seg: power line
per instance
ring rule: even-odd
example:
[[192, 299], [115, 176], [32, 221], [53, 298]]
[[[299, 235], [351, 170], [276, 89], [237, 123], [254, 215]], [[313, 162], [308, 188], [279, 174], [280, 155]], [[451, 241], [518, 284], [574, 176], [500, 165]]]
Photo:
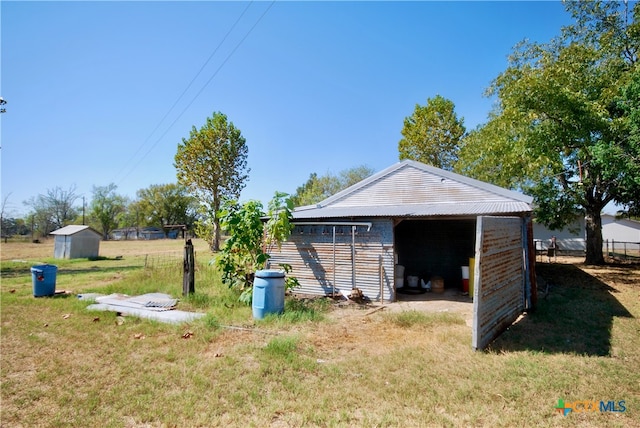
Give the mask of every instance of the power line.
[[[187, 86], [160, 120], [148, 136], [135, 152], [122, 167], [116, 175], [116, 178], [125, 171], [129, 165], [136, 157], [158, 129], [178, 103], [184, 96], [207, 65], [223, 44], [245, 14], [253, 2], [252, 0], [245, 8], [227, 32], [223, 38], [218, 44], [196, 74], [191, 80]], [[124, 180], [125, 176], [122, 180]]]
[[[156, 141], [130, 169], [117, 184], [122, 183], [140, 164], [159, 143], [162, 139], [181, 117], [199, 96], [247, 38], [274, 4], [276, 0], [273, 0], [258, 19], [222, 62], [212, 75], [180, 113], [160, 136]], [[200, 74], [232, 32], [253, 2], [252, 0], [247, 6], [203, 65], [185, 89], [144, 142], [138, 149], [132, 158], [133, 160], [136, 156], [170, 113], [192, 85]], [[118, 175], [124, 171], [125, 167], [122, 168]]]

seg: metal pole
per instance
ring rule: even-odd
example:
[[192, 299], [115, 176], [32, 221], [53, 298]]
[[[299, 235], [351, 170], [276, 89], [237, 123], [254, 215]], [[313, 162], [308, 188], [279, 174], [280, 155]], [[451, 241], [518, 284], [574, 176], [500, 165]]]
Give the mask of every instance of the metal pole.
[[336, 227], [334, 224], [333, 229], [333, 239], [332, 237], [333, 245], [333, 273], [332, 292], [332, 298], [335, 298], [335, 294], [336, 272]]
[[353, 224], [352, 229], [352, 289], [356, 289], [356, 281], [355, 262], [355, 231], [357, 226]]
[[383, 305], [384, 301], [384, 268], [383, 263], [382, 256], [379, 256], [379, 260], [380, 290], [380, 301]]

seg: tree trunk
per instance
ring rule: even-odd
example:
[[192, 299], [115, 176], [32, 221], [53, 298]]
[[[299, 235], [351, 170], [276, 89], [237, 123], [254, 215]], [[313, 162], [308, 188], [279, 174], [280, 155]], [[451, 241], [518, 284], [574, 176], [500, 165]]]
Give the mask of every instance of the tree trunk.
[[217, 192], [213, 192], [213, 202], [212, 206], [213, 210], [213, 241], [211, 244], [211, 250], [215, 252], [220, 251], [221, 231], [219, 215], [220, 207], [220, 196]]
[[600, 210], [587, 210], [585, 217], [586, 237], [586, 255], [585, 264], [592, 265], [603, 265], [605, 262], [602, 250], [603, 241], [602, 234], [602, 223]]
[[214, 230], [213, 237], [213, 242], [211, 243], [211, 247], [212, 251], [217, 252], [220, 250], [220, 244], [221, 236], [219, 220], [217, 216], [218, 215], [216, 215], [213, 220], [213, 226]]

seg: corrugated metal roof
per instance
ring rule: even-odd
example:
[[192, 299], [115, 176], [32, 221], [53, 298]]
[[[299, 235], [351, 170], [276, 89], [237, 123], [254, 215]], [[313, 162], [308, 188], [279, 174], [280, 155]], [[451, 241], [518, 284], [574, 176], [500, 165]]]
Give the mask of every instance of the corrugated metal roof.
[[296, 208], [293, 215], [296, 219], [356, 217], [370, 216], [409, 217], [479, 215], [518, 213], [531, 211], [532, 198], [523, 194], [411, 160], [404, 160], [314, 205]]
[[527, 212], [531, 211], [531, 207], [525, 202], [484, 202], [462, 203], [418, 204], [388, 205], [349, 207], [306, 208], [294, 211], [294, 219], [309, 219], [355, 217], [427, 217], [434, 216], [495, 215]]
[[50, 233], [50, 234], [55, 235], [72, 235], [82, 231], [88, 229], [97, 234], [99, 235], [101, 234], [88, 226], [84, 225], [69, 225], [56, 230]]

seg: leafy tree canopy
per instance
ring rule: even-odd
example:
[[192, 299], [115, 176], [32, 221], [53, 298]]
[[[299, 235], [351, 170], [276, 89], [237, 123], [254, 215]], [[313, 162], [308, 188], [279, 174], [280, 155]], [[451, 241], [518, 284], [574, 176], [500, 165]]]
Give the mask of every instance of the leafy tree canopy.
[[637, 86], [633, 84], [637, 71], [637, 55], [640, 44], [640, 5], [636, 2], [631, 10], [626, 2], [567, 2], [566, 7], [575, 19], [575, 24], [562, 29], [561, 34], [546, 45], [524, 41], [514, 49], [508, 68], [495, 79], [488, 91], [488, 96], [496, 96], [498, 103], [487, 124], [476, 129], [464, 140], [456, 171], [507, 187], [524, 189], [535, 198], [537, 220], [554, 229], [567, 225], [580, 213], [585, 214], [587, 237], [586, 263], [603, 264], [601, 222], [600, 212], [608, 202], [629, 203], [638, 192], [639, 178], [637, 159], [640, 153], [630, 137], [637, 108]]
[[337, 175], [329, 173], [323, 176], [319, 176], [315, 173], [312, 173], [306, 183], [296, 189], [295, 194], [290, 198], [295, 207], [315, 204], [349, 187], [370, 176], [374, 173], [373, 169], [363, 165], [342, 171]]
[[105, 240], [108, 239], [112, 231], [118, 227], [119, 223], [119, 218], [126, 210], [129, 201], [126, 197], [116, 193], [117, 187], [114, 183], [104, 186], [93, 186], [93, 196], [90, 207], [90, 219], [97, 224], [96, 229], [101, 231]]
[[191, 131], [188, 139], [183, 139], [178, 146], [174, 165], [177, 171], [178, 182], [194, 193], [202, 205], [203, 225], [212, 227], [212, 238], [211, 246], [214, 251], [218, 251], [220, 247], [220, 231], [218, 213], [223, 199], [238, 199], [248, 177], [249, 170], [247, 166], [248, 146], [239, 129], [229, 122], [226, 115], [216, 111], [199, 130], [194, 126]]
[[181, 224], [190, 227], [196, 222], [198, 204], [196, 198], [190, 195], [186, 187], [182, 185], [174, 183], [167, 184], [152, 185], [147, 188], [138, 190], [137, 195], [137, 206], [139, 218], [143, 220], [143, 224], [152, 226], [163, 227], [167, 225], [176, 225]]
[[403, 136], [398, 146], [400, 160], [410, 159], [422, 162], [442, 169], [451, 170], [456, 161], [460, 143], [466, 131], [462, 118], [458, 118], [455, 112], [455, 107], [453, 102], [437, 94], [436, 98], [428, 98], [426, 106], [416, 105], [413, 114], [404, 120], [404, 126], [401, 132]]
[[[268, 220], [265, 225], [262, 220], [265, 215], [262, 204], [258, 201], [252, 200], [240, 205], [236, 201], [228, 200], [223, 201], [220, 217], [222, 226], [228, 234], [228, 238], [216, 259], [216, 263], [222, 273], [222, 281], [230, 287], [236, 287], [241, 290], [240, 300], [247, 303], [251, 303], [252, 289], [255, 272], [265, 267], [272, 251], [289, 238], [294, 226], [291, 222], [293, 205], [288, 194], [277, 191], [268, 206]], [[298, 281], [295, 277], [289, 276], [285, 279], [285, 286], [289, 289], [298, 285]], [[288, 274], [291, 270], [291, 265], [279, 265]]]

